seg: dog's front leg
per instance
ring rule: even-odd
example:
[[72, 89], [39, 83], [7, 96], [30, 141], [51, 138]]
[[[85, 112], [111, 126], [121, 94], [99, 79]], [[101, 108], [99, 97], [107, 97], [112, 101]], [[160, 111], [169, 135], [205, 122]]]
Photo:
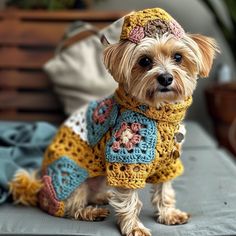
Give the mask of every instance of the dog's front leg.
[[124, 189], [120, 188], [117, 188], [112, 191], [111, 198], [110, 196], [109, 201], [110, 205], [114, 207], [116, 214], [118, 218], [118, 223], [120, 227], [120, 229], [123, 235], [130, 236], [149, 236], [151, 235], [150, 230], [144, 227], [144, 226], [139, 219], [139, 215], [142, 205], [142, 203], [139, 199], [137, 190]]
[[175, 201], [175, 193], [172, 187], [171, 182], [166, 182], [159, 184], [153, 185], [153, 191], [152, 202], [156, 211], [155, 213], [158, 221], [160, 223], [169, 225], [182, 224], [187, 223], [189, 216], [190, 215], [175, 208], [176, 199]]

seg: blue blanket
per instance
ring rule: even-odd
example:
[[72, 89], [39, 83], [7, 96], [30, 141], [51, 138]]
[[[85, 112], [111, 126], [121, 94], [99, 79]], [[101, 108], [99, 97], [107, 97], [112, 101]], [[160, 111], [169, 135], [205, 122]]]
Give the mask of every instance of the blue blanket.
[[15, 124], [6, 122], [5, 124], [1, 123], [0, 130], [0, 204], [6, 201], [8, 195], [8, 182], [13, 178], [16, 171], [22, 168], [27, 169], [34, 169], [40, 167], [44, 151], [47, 146], [50, 142], [56, 131], [55, 127], [47, 123], [42, 122], [30, 123], [20, 123]]

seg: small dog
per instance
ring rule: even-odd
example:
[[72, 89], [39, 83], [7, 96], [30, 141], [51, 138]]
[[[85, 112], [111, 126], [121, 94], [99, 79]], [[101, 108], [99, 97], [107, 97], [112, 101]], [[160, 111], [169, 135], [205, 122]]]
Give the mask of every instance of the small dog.
[[[218, 50], [215, 40], [202, 35], [185, 33], [181, 26], [167, 13], [163, 9], [155, 8], [132, 13], [124, 18], [120, 42], [106, 47], [104, 51], [104, 64], [119, 85], [114, 95], [92, 103], [78, 110], [62, 125], [53, 141], [46, 151], [42, 167], [42, 185], [39, 192], [39, 203], [42, 209], [53, 215], [91, 221], [106, 217], [110, 212], [105, 208], [95, 207], [91, 205], [109, 203], [115, 210], [122, 235], [132, 236], [151, 236], [150, 230], [146, 228], [139, 219], [139, 215], [142, 205], [137, 193], [137, 189], [145, 187], [145, 183], [153, 183], [152, 202], [158, 222], [169, 225], [186, 223], [189, 218], [188, 214], [175, 208], [175, 194], [171, 184], [171, 180], [183, 173], [183, 167], [180, 159], [181, 147], [184, 139], [185, 129], [182, 123], [187, 109], [191, 104], [191, 97], [196, 86], [198, 77], [207, 77], [210, 71], [215, 54]], [[107, 186], [113, 187], [113, 191], [107, 191]]]

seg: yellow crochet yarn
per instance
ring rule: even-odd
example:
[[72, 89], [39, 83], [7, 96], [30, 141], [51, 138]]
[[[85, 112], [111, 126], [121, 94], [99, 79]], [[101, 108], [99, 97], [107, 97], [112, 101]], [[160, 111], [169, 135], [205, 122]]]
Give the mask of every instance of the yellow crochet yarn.
[[186, 112], [187, 108], [192, 104], [192, 97], [188, 97], [183, 103], [170, 104], [166, 104], [158, 109], [154, 107], [149, 107], [144, 111], [140, 110], [140, 108], [139, 108], [142, 104], [136, 100], [132, 99], [125, 91], [122, 87], [119, 87], [115, 94], [116, 101], [120, 104], [127, 109], [130, 109], [135, 111], [141, 113], [150, 118], [158, 121], [158, 122], [162, 121], [166, 121], [172, 123], [178, 123], [184, 119]]
[[100, 143], [99, 143], [93, 148], [92, 148], [68, 127], [64, 125], [60, 128], [58, 133], [51, 144], [46, 151], [45, 156], [42, 167], [43, 173], [45, 172], [47, 167], [62, 156], [67, 156], [83, 168], [87, 169], [90, 177], [101, 175], [105, 174], [105, 159], [100, 157], [103, 156], [106, 140], [108, 137], [110, 135], [104, 136]]

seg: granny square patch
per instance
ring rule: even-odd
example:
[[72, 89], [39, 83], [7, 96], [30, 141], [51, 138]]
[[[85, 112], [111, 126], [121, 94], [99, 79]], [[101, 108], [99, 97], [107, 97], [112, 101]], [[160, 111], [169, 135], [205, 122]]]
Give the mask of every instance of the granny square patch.
[[142, 163], [146, 164], [151, 162], [155, 156], [155, 149], [157, 141], [157, 130], [155, 121], [144, 116], [144, 115], [128, 110], [121, 114], [117, 121], [117, 123], [113, 129], [112, 135], [111, 139], [107, 142], [106, 147], [106, 160], [109, 162], [116, 162], [130, 164]]
[[115, 124], [117, 118], [118, 112], [118, 106], [114, 99], [114, 97], [109, 97], [100, 101], [95, 101], [90, 103], [87, 112], [86, 116], [87, 122], [88, 137], [88, 141], [91, 146], [95, 146], [100, 140], [103, 136], [108, 130], [111, 127]]
[[88, 177], [88, 172], [84, 169], [80, 167], [72, 160], [65, 156], [64, 156], [59, 159], [55, 161], [50, 165], [48, 166], [47, 170], [47, 174], [51, 177], [53, 186], [55, 190], [57, 198], [60, 200], [64, 200], [68, 198], [71, 193]]

